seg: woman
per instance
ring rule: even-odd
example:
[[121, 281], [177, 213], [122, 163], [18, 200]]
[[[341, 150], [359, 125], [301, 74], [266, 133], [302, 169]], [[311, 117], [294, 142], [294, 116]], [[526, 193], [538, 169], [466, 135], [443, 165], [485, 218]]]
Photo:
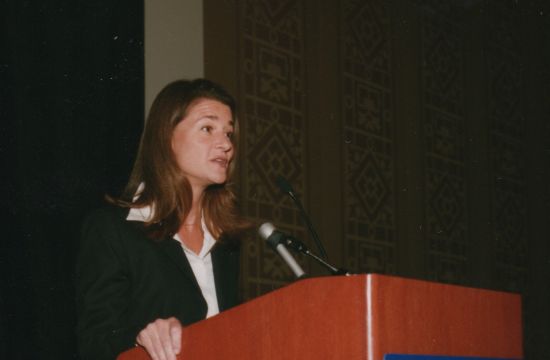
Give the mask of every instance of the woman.
[[237, 304], [239, 260], [237, 238], [248, 224], [236, 214], [235, 198], [228, 185], [233, 170], [237, 130], [234, 100], [223, 88], [207, 80], [199, 79], [192, 81], [177, 81], [166, 86], [155, 99], [145, 126], [135, 164], [128, 184], [119, 199], [109, 199], [113, 206], [94, 212], [84, 224], [77, 270], [78, 340], [81, 357], [92, 359], [113, 359], [121, 352], [135, 345], [143, 346], [154, 359], [173, 359], [180, 352], [181, 326], [212, 316]]

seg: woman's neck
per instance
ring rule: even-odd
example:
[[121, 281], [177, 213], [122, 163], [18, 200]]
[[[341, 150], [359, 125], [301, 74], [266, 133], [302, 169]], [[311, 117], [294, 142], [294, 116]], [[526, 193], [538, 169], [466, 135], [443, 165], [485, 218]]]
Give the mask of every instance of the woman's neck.
[[190, 250], [196, 254], [199, 254], [203, 246], [204, 240], [204, 236], [201, 225], [202, 213], [202, 192], [199, 197], [194, 194], [190, 210], [179, 229], [178, 233], [183, 242]]
[[193, 200], [189, 212], [183, 222], [184, 225], [194, 225], [200, 223], [202, 216], [202, 204], [203, 192], [197, 193], [193, 190]]

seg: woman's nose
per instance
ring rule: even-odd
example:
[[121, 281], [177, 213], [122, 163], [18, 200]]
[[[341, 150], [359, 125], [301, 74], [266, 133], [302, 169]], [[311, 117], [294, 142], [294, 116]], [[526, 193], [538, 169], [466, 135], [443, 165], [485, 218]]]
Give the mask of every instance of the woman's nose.
[[225, 151], [228, 151], [232, 149], [233, 148], [233, 144], [231, 140], [226, 134], [221, 134], [223, 135], [220, 135], [218, 140], [217, 147]]

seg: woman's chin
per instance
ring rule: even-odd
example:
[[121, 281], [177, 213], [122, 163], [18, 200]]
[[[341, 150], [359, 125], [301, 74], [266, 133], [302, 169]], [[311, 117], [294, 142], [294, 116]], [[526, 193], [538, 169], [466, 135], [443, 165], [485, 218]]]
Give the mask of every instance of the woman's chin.
[[227, 177], [225, 176], [221, 177], [217, 177], [210, 180], [210, 182], [209, 186], [220, 186], [225, 184], [227, 180]]

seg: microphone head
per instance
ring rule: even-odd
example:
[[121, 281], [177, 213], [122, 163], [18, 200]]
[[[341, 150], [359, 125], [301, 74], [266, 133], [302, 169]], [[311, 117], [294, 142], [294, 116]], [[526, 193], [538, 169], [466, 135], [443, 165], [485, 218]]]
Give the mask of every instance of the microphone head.
[[268, 222], [266, 222], [259, 227], [258, 232], [261, 237], [265, 240], [267, 240], [272, 234], [275, 230], [275, 229], [274, 225]]
[[294, 192], [291, 185], [290, 184], [285, 178], [281, 176], [277, 176], [276, 181], [277, 186], [285, 193], [293, 194]]

